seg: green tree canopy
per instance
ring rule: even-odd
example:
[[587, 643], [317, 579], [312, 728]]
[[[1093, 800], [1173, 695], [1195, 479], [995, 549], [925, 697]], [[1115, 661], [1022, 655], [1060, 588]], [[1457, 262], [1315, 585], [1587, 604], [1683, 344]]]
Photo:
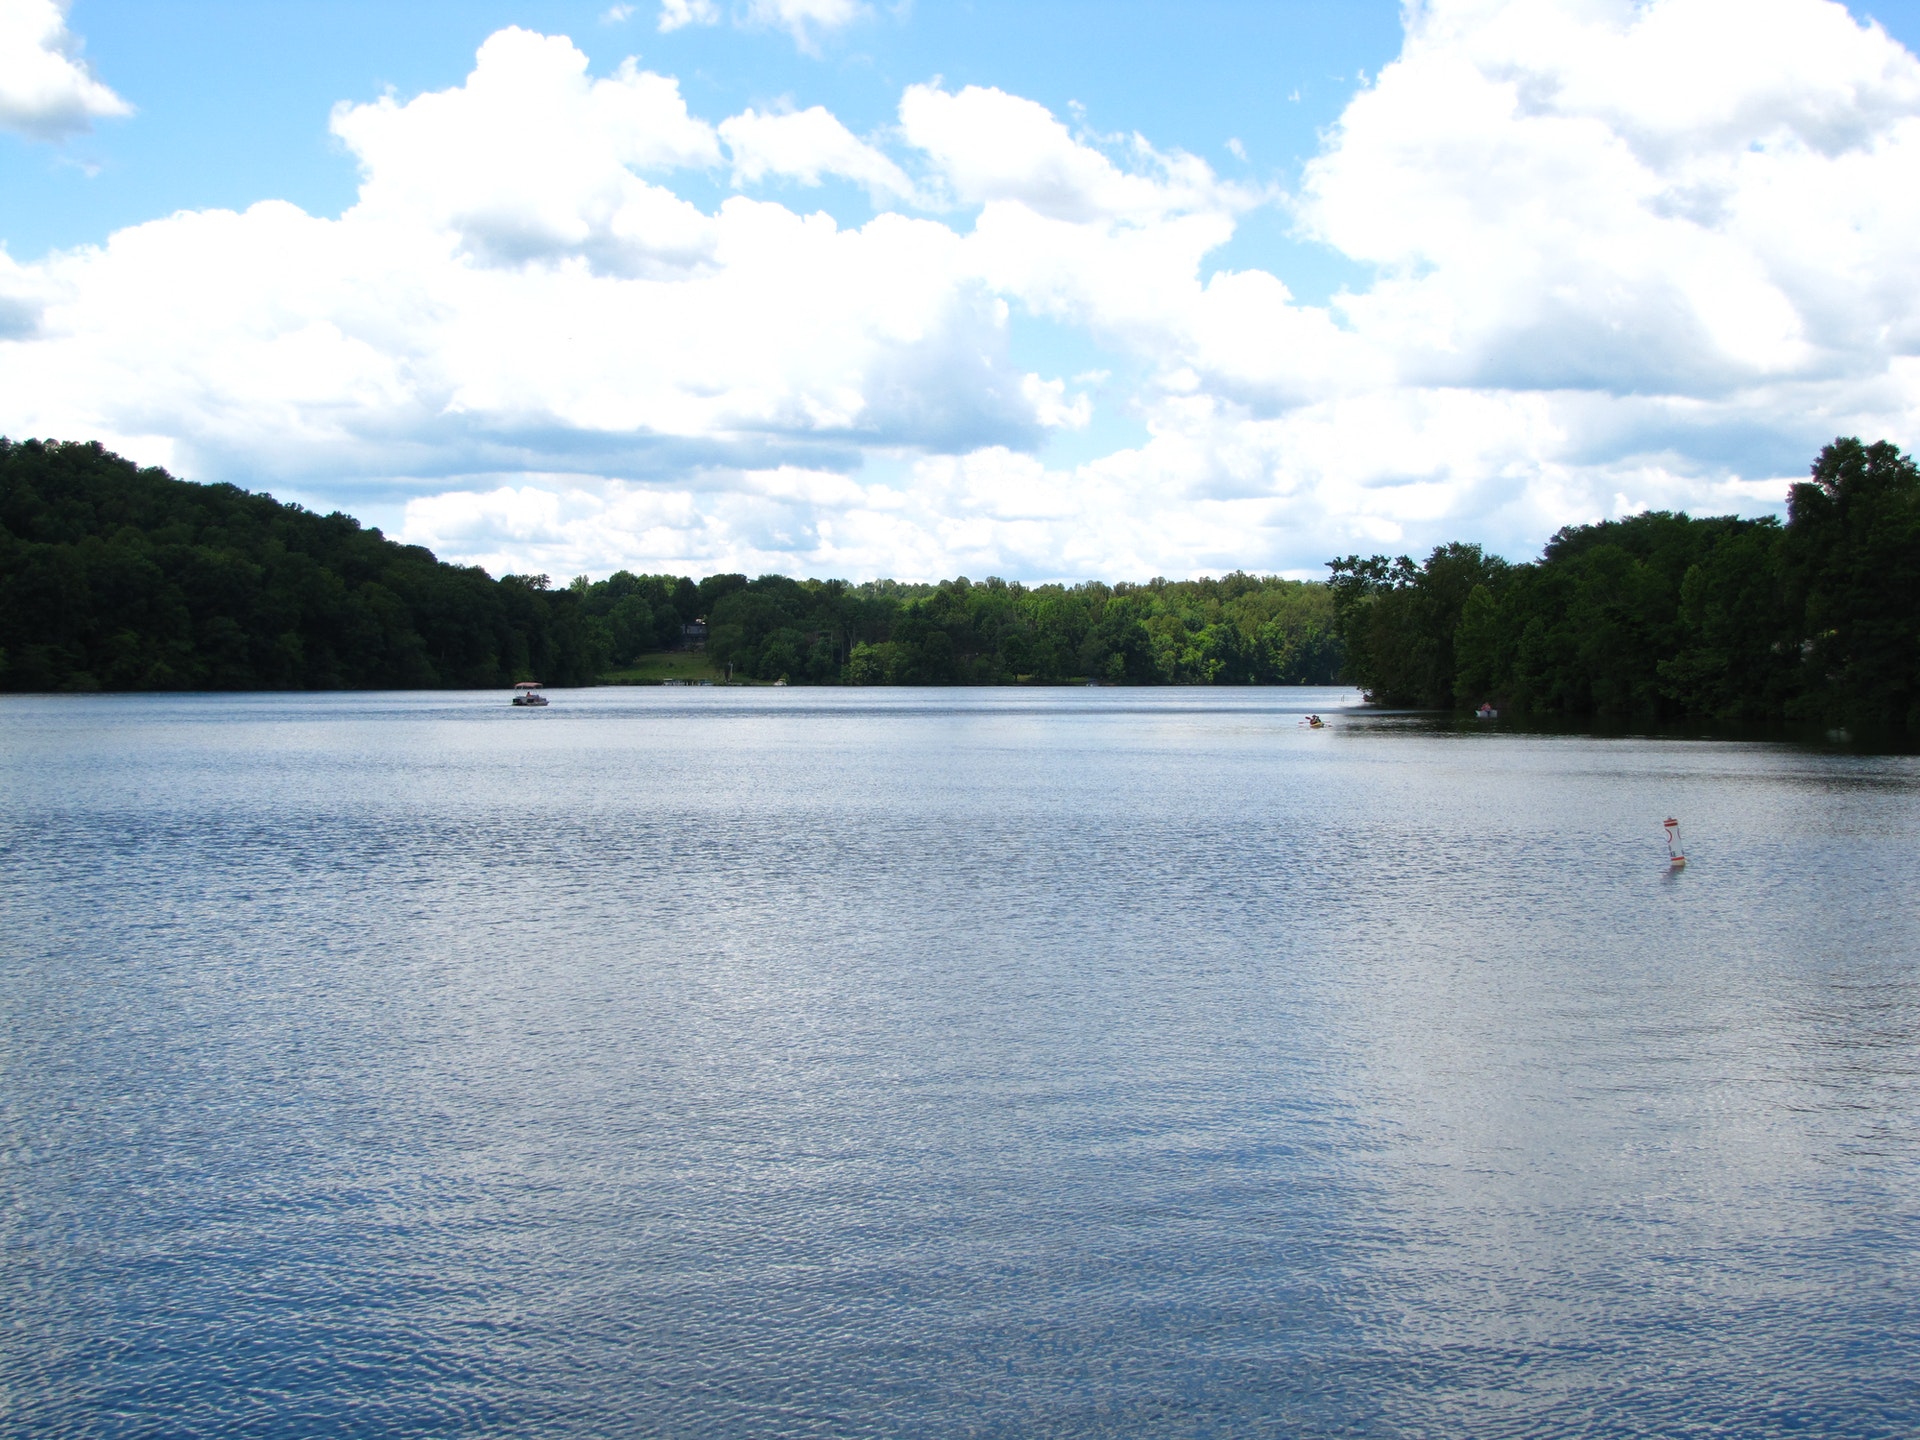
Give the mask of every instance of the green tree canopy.
[[717, 574], [702, 578], [624, 571], [555, 588], [545, 575], [490, 577], [482, 569], [444, 564], [423, 548], [399, 545], [342, 514], [320, 515], [227, 485], [191, 485], [86, 444], [0, 443], [0, 689], [302, 688], [503, 685], [525, 677], [573, 685], [685, 641], [689, 627], [703, 621], [710, 658], [739, 677], [800, 683], [967, 684], [1092, 679], [1131, 683], [1332, 683], [1341, 661], [1326, 585], [1239, 573], [1195, 581], [1025, 586], [995, 578], [920, 584]]
[[192, 485], [112, 455], [97, 444], [0, 441], [0, 687], [12, 690], [358, 688], [504, 685], [525, 677], [561, 684], [588, 683], [605, 664], [600, 633], [587, 622], [578, 593], [550, 589], [544, 576], [491, 578], [481, 569], [443, 564], [424, 548], [397, 544], [343, 514], [320, 515], [227, 485]]
[[1347, 649], [1347, 676], [1381, 703], [1466, 707], [1487, 700], [1524, 712], [1650, 718], [1694, 716], [1728, 720], [1821, 719], [1869, 728], [1920, 730], [1920, 470], [1894, 446], [1842, 437], [1821, 451], [1809, 480], [1791, 488], [1786, 522], [1654, 512], [1559, 531], [1536, 562], [1509, 566], [1465, 544], [1440, 547], [1427, 559], [1349, 556], [1332, 563], [1336, 628]]

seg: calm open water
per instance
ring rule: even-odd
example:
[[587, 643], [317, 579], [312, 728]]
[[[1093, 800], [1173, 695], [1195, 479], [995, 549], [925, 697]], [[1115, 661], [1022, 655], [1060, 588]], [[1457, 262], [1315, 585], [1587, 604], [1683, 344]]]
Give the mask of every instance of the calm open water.
[[[501, 694], [10, 698], [0, 719], [0, 1430], [10, 1436], [1897, 1436], [1920, 1425], [1920, 761], [1746, 743], [1529, 736], [1344, 712], [1322, 733], [1297, 725], [1352, 698], [1332, 692], [650, 690], [559, 691], [547, 712], [512, 711]], [[1694, 863], [1667, 874], [1660, 820], [1681, 816]]]

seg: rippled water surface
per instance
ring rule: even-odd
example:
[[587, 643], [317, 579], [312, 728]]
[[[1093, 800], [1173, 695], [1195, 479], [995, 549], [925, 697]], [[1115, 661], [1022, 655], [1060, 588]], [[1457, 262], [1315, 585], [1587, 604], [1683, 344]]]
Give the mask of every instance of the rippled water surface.
[[[488, 695], [11, 698], [0, 717], [0, 1431], [8, 1435], [1023, 1436], [1902, 1436], [1920, 1429], [1920, 762], [1748, 743], [1525, 736], [1342, 712], [1321, 732], [1298, 723], [1349, 698], [1330, 692], [652, 690], [561, 692], [543, 713]], [[1694, 863], [1668, 874], [1659, 821], [1682, 816]]]

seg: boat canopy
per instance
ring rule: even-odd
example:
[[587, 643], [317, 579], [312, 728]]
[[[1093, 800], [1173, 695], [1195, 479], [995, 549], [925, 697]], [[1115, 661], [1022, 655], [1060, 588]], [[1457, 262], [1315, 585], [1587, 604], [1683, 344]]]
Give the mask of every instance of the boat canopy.
[[526, 681], [522, 682], [517, 682], [514, 688], [519, 689], [536, 689], [541, 688], [543, 682], [533, 681]]

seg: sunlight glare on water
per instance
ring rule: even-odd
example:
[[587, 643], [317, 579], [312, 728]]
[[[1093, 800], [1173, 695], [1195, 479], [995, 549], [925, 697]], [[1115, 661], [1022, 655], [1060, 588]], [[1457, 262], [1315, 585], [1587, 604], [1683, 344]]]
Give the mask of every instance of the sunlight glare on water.
[[[0, 771], [0, 1432], [59, 1435], [1892, 1436], [1919, 1430], [1920, 761], [1754, 743], [1535, 735], [1355, 712], [1350, 692], [599, 690], [526, 713], [494, 694], [13, 698]], [[1668, 871], [1661, 819], [1684, 817], [1691, 865]]]

